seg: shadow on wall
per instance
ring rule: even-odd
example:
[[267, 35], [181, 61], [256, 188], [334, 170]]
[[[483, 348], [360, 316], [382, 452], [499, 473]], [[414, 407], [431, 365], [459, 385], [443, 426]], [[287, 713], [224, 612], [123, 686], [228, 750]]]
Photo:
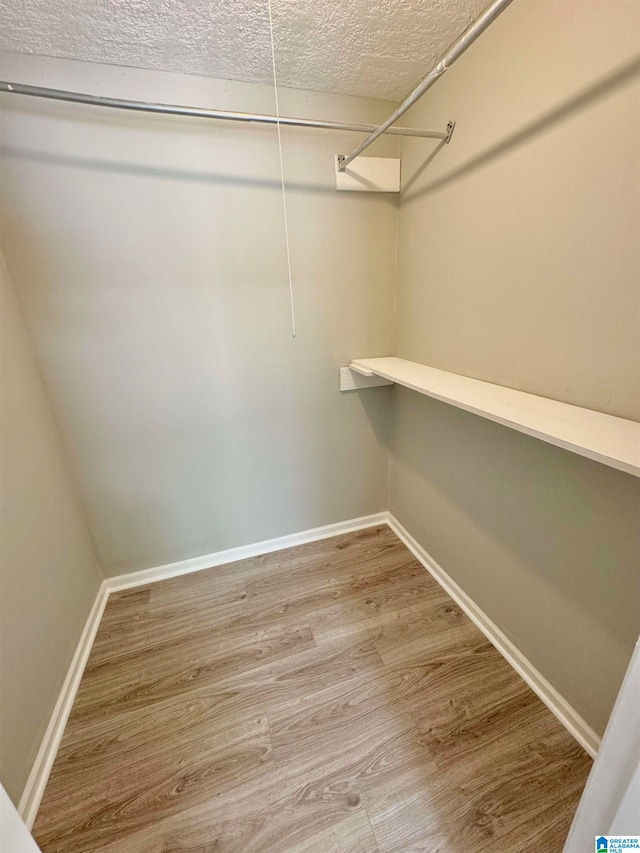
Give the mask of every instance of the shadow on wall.
[[[611, 94], [620, 87], [636, 79], [640, 74], [640, 57], [626, 64], [594, 85], [582, 91], [487, 150], [482, 152], [457, 168], [412, 193], [408, 192], [442, 148], [442, 143], [438, 145], [416, 172], [403, 184], [403, 200], [407, 201], [426, 196], [462, 178], [553, 127], [584, 109], [591, 106], [594, 102]], [[615, 136], [615, 128], [611, 128], [612, 142]]]
[[[281, 179], [261, 179], [229, 174], [213, 173], [156, 167], [138, 163], [126, 163], [89, 158], [48, 153], [8, 145], [0, 147], [0, 156], [43, 165], [58, 166], [146, 178], [172, 180], [224, 186], [257, 188], [281, 191]], [[335, 188], [297, 182], [286, 181], [286, 191], [302, 192], [320, 195], [335, 195]]]
[[[224, 187], [271, 190], [281, 192], [281, 178], [269, 179], [230, 174], [187, 170], [155, 166], [139, 163], [128, 163], [45, 152], [8, 145], [0, 145], [0, 157], [42, 165], [81, 169], [101, 173], [108, 173], [134, 177], [176, 181]], [[287, 193], [299, 193], [314, 197], [334, 197], [337, 191], [333, 182], [333, 162], [327, 159], [326, 180], [323, 184], [290, 180], [285, 176], [285, 188]], [[346, 196], [345, 203], [367, 205], [368, 193], [354, 193], [340, 194]], [[376, 197], [392, 207], [397, 203], [397, 193], [379, 193]]]
[[389, 445], [392, 407], [392, 386], [382, 388], [364, 389], [349, 393], [357, 396], [359, 402], [365, 412], [377, 440], [381, 444], [385, 446]]
[[[495, 584], [503, 585], [498, 595], [512, 607], [536, 608], [541, 601], [523, 604], [521, 580], [556, 602], [558, 594], [592, 624], [632, 648], [640, 630], [640, 615], [637, 604], [640, 599], [640, 483], [638, 479], [445, 404], [395, 388], [395, 415], [392, 427], [393, 443], [392, 510], [433, 556], [483, 607], [478, 590], [490, 604], [495, 598]], [[542, 624], [554, 616], [544, 611], [538, 613]]]

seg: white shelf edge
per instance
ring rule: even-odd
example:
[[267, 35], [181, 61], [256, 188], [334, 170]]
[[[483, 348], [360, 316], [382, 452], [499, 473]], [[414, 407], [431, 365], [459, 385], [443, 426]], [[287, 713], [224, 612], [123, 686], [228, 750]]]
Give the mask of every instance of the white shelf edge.
[[640, 423], [531, 394], [437, 369], [396, 357], [354, 359], [349, 367], [361, 372], [367, 371], [415, 391], [472, 413], [640, 478]]

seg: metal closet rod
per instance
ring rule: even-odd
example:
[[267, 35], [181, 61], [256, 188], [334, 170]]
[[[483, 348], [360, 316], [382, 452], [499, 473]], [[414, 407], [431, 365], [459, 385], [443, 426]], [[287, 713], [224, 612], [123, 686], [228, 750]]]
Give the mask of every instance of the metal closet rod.
[[[376, 125], [283, 117], [278, 118], [272, 115], [245, 113], [113, 98], [10, 82], [0, 81], [0, 92], [3, 92], [102, 107], [142, 112], [186, 116], [222, 120], [268, 124], [279, 124], [288, 126], [362, 132], [368, 133], [376, 130]], [[442, 139], [447, 139], [447, 132], [399, 127], [394, 127], [384, 131], [394, 135]]]
[[[343, 172], [348, 165], [377, 139], [381, 134], [391, 132], [392, 126], [448, 69], [459, 57], [478, 37], [514, 0], [495, 0], [446, 52], [434, 67], [388, 119], [371, 133], [358, 147], [348, 155], [339, 155], [338, 160], [338, 169]], [[449, 143], [453, 129], [453, 123], [448, 124], [448, 133], [444, 140]]]

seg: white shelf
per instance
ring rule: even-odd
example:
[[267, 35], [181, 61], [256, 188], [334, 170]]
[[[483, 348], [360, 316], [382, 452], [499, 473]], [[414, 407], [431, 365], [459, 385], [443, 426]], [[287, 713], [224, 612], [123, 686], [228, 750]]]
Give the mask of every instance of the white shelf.
[[376, 375], [421, 393], [591, 459], [636, 476], [640, 476], [640, 423], [489, 383], [447, 372], [395, 357], [353, 360], [349, 367], [364, 375]]

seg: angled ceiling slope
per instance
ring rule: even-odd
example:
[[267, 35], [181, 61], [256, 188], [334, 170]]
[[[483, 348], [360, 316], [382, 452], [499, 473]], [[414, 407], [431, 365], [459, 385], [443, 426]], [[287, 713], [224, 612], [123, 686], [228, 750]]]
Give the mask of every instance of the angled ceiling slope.
[[[19, 3], [0, 4], [0, 50], [28, 53], [253, 82], [271, 83], [272, 75], [267, 0], [84, 0], [23, 0]], [[488, 0], [272, 0], [279, 84], [290, 87], [397, 100], [407, 94], [427, 72], [439, 56], [482, 10]]]

